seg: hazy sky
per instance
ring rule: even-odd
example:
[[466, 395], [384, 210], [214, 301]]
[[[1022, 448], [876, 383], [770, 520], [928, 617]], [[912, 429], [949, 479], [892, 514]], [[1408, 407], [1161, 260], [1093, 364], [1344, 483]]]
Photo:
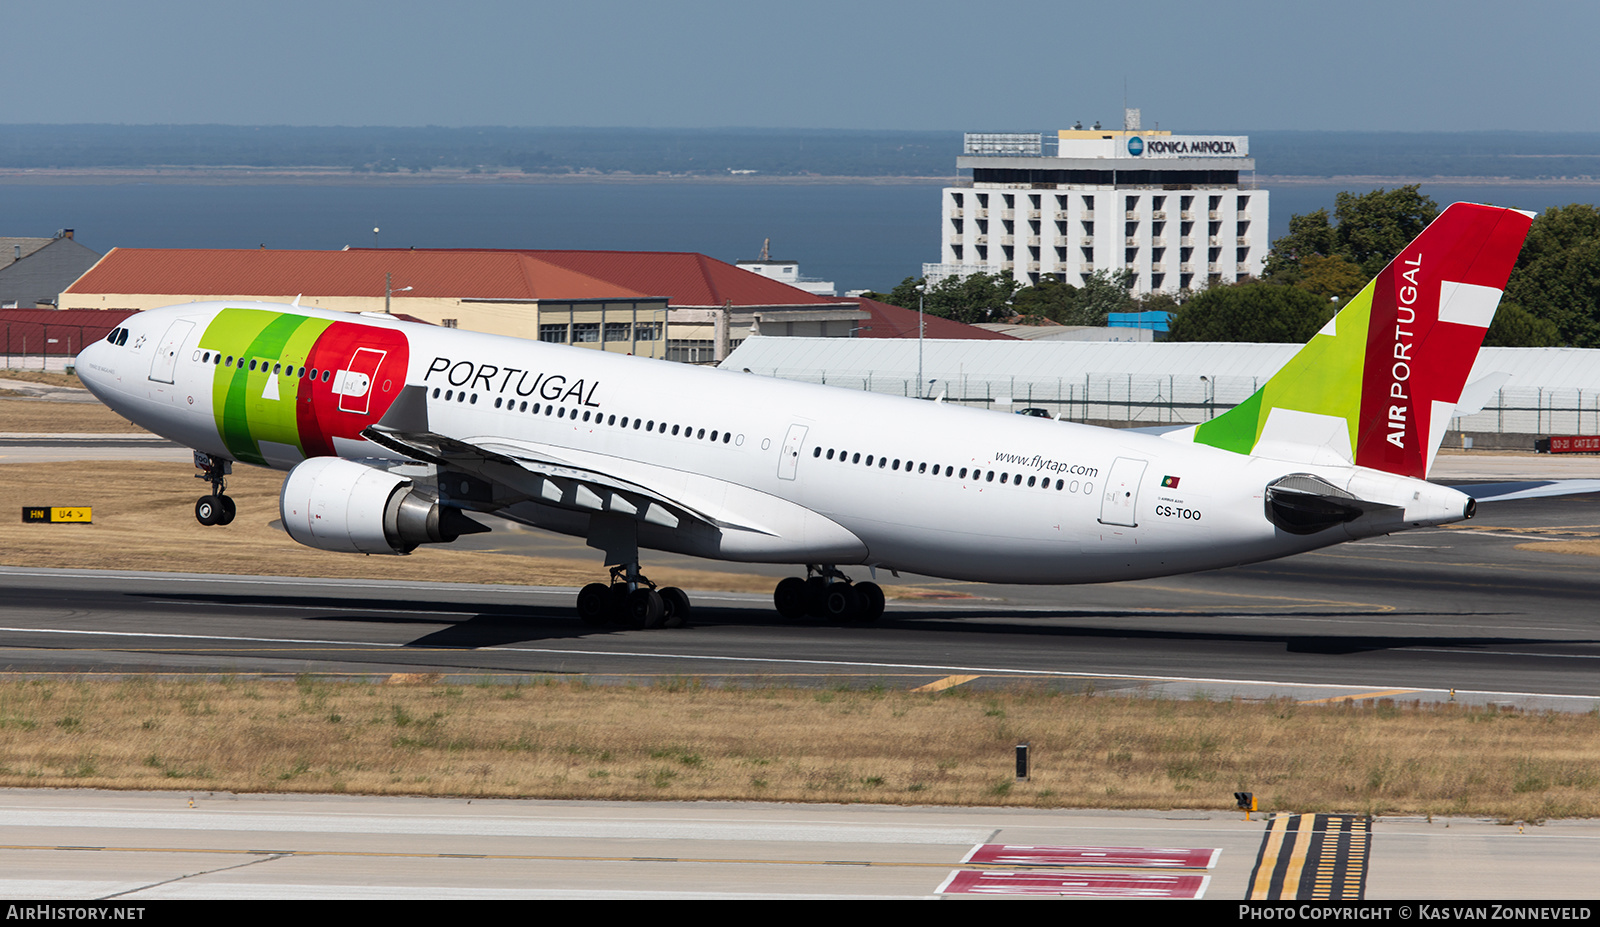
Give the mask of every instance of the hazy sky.
[[1258, 129], [1464, 130], [1490, 128], [1600, 131], [1600, 67], [1594, 58], [1600, 3], [1497, 0], [1341, 0], [1331, 3], [1164, 0], [1083, 3], [1059, 0], [717, 2], [614, 0], [460, 0], [456, 3], [222, 0], [77, 0], [71, 3], [12, 3], [0, 19], [8, 61], [0, 85], [0, 124], [105, 122], [336, 125], [494, 125], [1051, 130], [1078, 120], [1119, 123], [1124, 92], [1149, 125], [1194, 132]]

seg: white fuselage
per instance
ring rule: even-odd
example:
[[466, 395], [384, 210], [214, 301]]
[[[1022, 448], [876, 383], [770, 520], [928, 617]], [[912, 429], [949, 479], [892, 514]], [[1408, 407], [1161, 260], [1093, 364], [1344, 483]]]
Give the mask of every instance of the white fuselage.
[[[866, 564], [955, 579], [1026, 583], [1085, 583], [1173, 574], [1269, 559], [1363, 536], [1462, 519], [1467, 497], [1447, 488], [1363, 468], [1321, 466], [1243, 455], [1169, 438], [820, 386], [516, 339], [278, 305], [245, 306], [402, 331], [411, 345], [405, 384], [426, 388], [431, 431], [512, 457], [520, 453], [609, 475], [683, 502], [723, 525], [715, 530], [640, 524], [639, 545], [733, 560], [792, 563]], [[217, 457], [235, 458], [219, 433], [213, 401], [216, 366], [202, 362], [198, 339], [223, 304], [195, 304], [139, 313], [124, 323], [133, 336], [122, 347], [98, 341], [79, 356], [78, 375], [111, 408], [146, 428]], [[1300, 536], [1281, 531], [1266, 517], [1266, 485], [1290, 473], [1311, 473], [1366, 500], [1397, 507], [1405, 513], [1381, 524], [1358, 522]], [[527, 500], [499, 509], [505, 517], [580, 536], [588, 531], [588, 516]], [[338, 455], [352, 459], [396, 456], [366, 440], [339, 440]], [[279, 440], [265, 457], [277, 469], [293, 467], [301, 452]], [[177, 320], [195, 323], [170, 357], [156, 357]], [[294, 402], [292, 381], [250, 402]]]

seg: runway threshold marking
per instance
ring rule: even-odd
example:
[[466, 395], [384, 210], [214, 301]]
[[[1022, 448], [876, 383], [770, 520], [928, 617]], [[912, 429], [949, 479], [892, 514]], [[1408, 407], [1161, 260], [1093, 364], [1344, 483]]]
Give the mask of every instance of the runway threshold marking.
[[912, 692], [933, 692], [942, 691], [981, 678], [976, 675], [951, 675], [927, 684], [911, 689]]
[[1370, 818], [1365, 815], [1276, 814], [1267, 826], [1250, 883], [1249, 900], [1360, 900], [1364, 898], [1365, 879], [1370, 859]]
[[1202, 872], [1182, 873], [1120, 872], [1124, 869], [1209, 869], [1215, 866], [1220, 849], [980, 844], [967, 854], [962, 869], [952, 871], [936, 890], [936, 894], [1031, 895], [1113, 898], [1203, 898], [1211, 877]]

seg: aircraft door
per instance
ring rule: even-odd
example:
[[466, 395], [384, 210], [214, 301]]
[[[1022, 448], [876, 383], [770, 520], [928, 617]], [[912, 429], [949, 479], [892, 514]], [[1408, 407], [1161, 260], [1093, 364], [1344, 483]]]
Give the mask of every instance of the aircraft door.
[[1099, 520], [1101, 524], [1137, 527], [1137, 505], [1139, 484], [1148, 462], [1137, 459], [1119, 457], [1114, 461], [1105, 485]]
[[778, 477], [787, 480], [794, 480], [796, 476], [799, 457], [804, 438], [807, 432], [807, 425], [793, 424], [790, 428], [784, 442], [778, 467]]
[[194, 321], [186, 319], [179, 319], [171, 323], [154, 356], [149, 376], [149, 380], [170, 384], [174, 383], [178, 354], [194, 326]]
[[336, 372], [333, 390], [339, 396], [338, 408], [342, 411], [366, 415], [369, 410], [373, 385], [379, 369], [386, 355], [386, 351], [364, 347], [356, 350], [345, 368]]

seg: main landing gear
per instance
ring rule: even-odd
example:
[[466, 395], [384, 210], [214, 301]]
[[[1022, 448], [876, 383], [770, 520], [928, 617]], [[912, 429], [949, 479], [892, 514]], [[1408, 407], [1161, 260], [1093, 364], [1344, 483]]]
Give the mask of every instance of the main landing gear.
[[584, 586], [577, 598], [577, 611], [583, 623], [596, 628], [609, 625], [649, 629], [682, 627], [688, 619], [691, 607], [689, 597], [678, 587], [659, 588], [639, 572], [638, 563], [611, 567], [611, 584], [593, 583]]
[[872, 582], [856, 583], [832, 565], [807, 565], [807, 578], [791, 577], [779, 582], [774, 594], [774, 606], [784, 618], [793, 620], [805, 615], [841, 624], [858, 625], [872, 623], [882, 616], [885, 606], [885, 597], [881, 587]]
[[226, 476], [231, 473], [231, 461], [215, 458], [198, 451], [194, 453], [195, 466], [203, 472], [195, 474], [195, 478], [205, 480], [211, 485], [212, 493], [201, 497], [195, 504], [195, 515], [198, 522], [206, 526], [231, 524], [236, 514], [236, 503], [224, 493]]

